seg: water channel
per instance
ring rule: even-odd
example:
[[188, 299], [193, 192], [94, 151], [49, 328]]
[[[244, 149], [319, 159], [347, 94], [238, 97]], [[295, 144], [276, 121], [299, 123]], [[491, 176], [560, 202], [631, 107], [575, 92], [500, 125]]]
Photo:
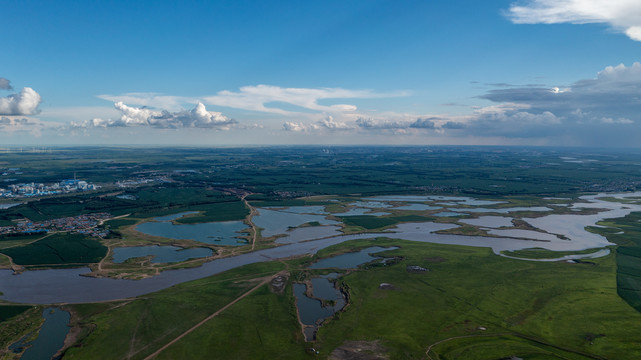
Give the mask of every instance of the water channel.
[[11, 350], [27, 347], [20, 360], [35, 360], [50, 359], [63, 347], [65, 338], [70, 329], [68, 325], [70, 320], [70, 313], [57, 308], [47, 308], [43, 310], [42, 315], [45, 321], [39, 331], [37, 338], [31, 342], [24, 342], [24, 338], [8, 347]]
[[611, 245], [604, 237], [586, 231], [585, 226], [591, 226], [602, 219], [623, 217], [633, 211], [641, 211], [641, 205], [629, 204], [599, 200], [598, 197], [639, 197], [641, 193], [607, 194], [587, 196], [580, 198], [585, 203], [573, 204], [575, 208], [607, 209], [595, 215], [551, 215], [525, 220], [534, 226], [550, 233], [564, 235], [567, 239], [552, 239], [548, 241], [506, 238], [436, 234], [432, 232], [458, 226], [454, 224], [442, 224], [429, 222], [400, 224], [387, 232], [345, 235], [288, 244], [273, 248], [265, 249], [232, 257], [214, 260], [196, 268], [165, 271], [156, 276], [140, 280], [132, 280], [84, 277], [79, 275], [90, 272], [87, 268], [38, 270], [25, 272], [14, 276], [12, 270], [0, 270], [0, 290], [2, 299], [19, 303], [49, 304], [66, 302], [73, 303], [104, 301], [132, 297], [163, 289], [180, 283], [205, 277], [248, 264], [299, 255], [312, 254], [323, 248], [350, 240], [386, 237], [433, 243], [488, 247], [498, 254], [504, 250], [515, 250], [538, 247], [556, 251], [575, 251], [593, 248], [601, 248]]

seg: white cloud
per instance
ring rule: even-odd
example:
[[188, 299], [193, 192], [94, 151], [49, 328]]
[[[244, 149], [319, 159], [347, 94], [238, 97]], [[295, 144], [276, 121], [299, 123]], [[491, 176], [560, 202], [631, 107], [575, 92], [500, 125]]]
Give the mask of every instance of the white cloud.
[[218, 112], [207, 111], [205, 107], [202, 103], [198, 103], [194, 109], [190, 110], [183, 110], [176, 112], [170, 112], [165, 110], [159, 111], [146, 108], [140, 108], [126, 105], [122, 102], [117, 102], [113, 105], [121, 114], [120, 118], [116, 119], [106, 119], [96, 118], [79, 122], [71, 122], [71, 128], [114, 127], [124, 127], [145, 126], [157, 128], [213, 128], [221, 130], [226, 130], [235, 125], [237, 122], [224, 116]]
[[309, 126], [303, 123], [299, 122], [285, 122], [283, 125], [283, 130], [293, 132], [305, 132], [309, 130]]
[[264, 85], [241, 87], [239, 92], [221, 91], [214, 96], [203, 97], [203, 101], [208, 104], [229, 107], [246, 110], [287, 115], [297, 115], [301, 112], [282, 108], [277, 106], [266, 106], [266, 104], [281, 103], [293, 105], [304, 109], [331, 114], [349, 113], [358, 110], [355, 105], [346, 104], [324, 105], [319, 104], [319, 100], [332, 99], [377, 98], [404, 96], [408, 93], [392, 93], [388, 94], [376, 93], [366, 90], [351, 90], [336, 88], [286, 88]]
[[134, 92], [120, 95], [111, 95], [105, 94], [96, 96], [99, 98], [110, 101], [115, 103], [120, 102], [147, 107], [158, 108], [176, 111], [180, 110], [183, 103], [197, 103], [196, 99], [178, 96], [164, 95], [156, 93]]
[[633, 40], [641, 41], [641, 1], [635, 0], [528, 0], [523, 3], [512, 4], [508, 11], [508, 15], [514, 23], [525, 24], [531, 24], [542, 23], [546, 24], [563, 23], [583, 24], [588, 23], [602, 23], [610, 25], [614, 29], [624, 33]]
[[601, 118], [601, 122], [605, 124], [631, 124], [635, 122], [631, 120], [626, 118], [620, 118], [616, 119], [604, 117], [605, 118]]
[[12, 90], [13, 88], [10, 83], [10, 80], [6, 79], [7, 78], [0, 77], [0, 90]]
[[580, 119], [584, 122], [599, 122], [603, 118], [618, 118], [633, 119], [638, 118], [641, 110], [641, 64], [637, 62], [628, 67], [623, 64], [615, 66], [609, 66], [598, 72], [596, 78], [580, 80], [561, 91], [552, 91], [544, 87], [531, 87], [494, 89], [479, 97], [498, 103], [500, 107], [510, 103], [519, 104], [529, 112], [539, 114], [547, 111], [569, 119]]
[[21, 132], [30, 134], [37, 137], [41, 136], [43, 131], [50, 130], [58, 130], [62, 128], [61, 124], [53, 122], [45, 122], [37, 119], [11, 116], [0, 116], [0, 132], [5, 133], [12, 133]]
[[350, 125], [345, 122], [337, 121], [331, 116], [326, 117], [313, 123], [307, 124], [300, 122], [285, 122], [283, 125], [283, 130], [287, 131], [296, 132], [305, 132], [325, 130], [332, 131], [345, 130], [349, 130], [354, 129], [354, 125]]
[[596, 80], [604, 83], [611, 82], [641, 82], [641, 63], [635, 61], [630, 67], [626, 67], [623, 63], [616, 66], [608, 66], [603, 70], [598, 73]]
[[38, 113], [38, 109], [37, 108], [41, 102], [41, 97], [36, 91], [29, 87], [25, 87], [20, 92], [20, 93], [8, 95], [7, 97], [0, 98], [0, 115], [32, 115]]

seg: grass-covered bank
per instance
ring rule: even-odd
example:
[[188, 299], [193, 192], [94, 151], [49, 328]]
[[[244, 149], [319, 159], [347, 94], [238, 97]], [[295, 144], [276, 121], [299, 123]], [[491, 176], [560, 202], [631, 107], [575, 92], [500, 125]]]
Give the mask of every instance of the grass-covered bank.
[[641, 313], [641, 213], [635, 212], [625, 217], [616, 219], [610, 219], [599, 222], [599, 225], [607, 227], [591, 227], [590, 230], [607, 237], [609, 241], [613, 242], [619, 245], [616, 250], [617, 274], [617, 289], [620, 296]]
[[[641, 346], [633, 334], [641, 333], [641, 314], [626, 304], [617, 294], [615, 254], [590, 261], [595, 264], [543, 263], [509, 259], [497, 256], [487, 249], [380, 239], [352, 241], [319, 251], [318, 258], [375, 245], [402, 247], [381, 254], [400, 257], [400, 262], [387, 266], [368, 266], [348, 273], [338, 280], [349, 294], [350, 302], [346, 309], [321, 326], [316, 343], [305, 343], [297, 321], [295, 303], [291, 291], [291, 282], [299, 278], [313, 259], [301, 258], [287, 261], [292, 277], [283, 295], [274, 294], [266, 284], [160, 353], [158, 360], [186, 356], [193, 359], [207, 359], [214, 354], [220, 359], [273, 358], [295, 359], [311, 355], [308, 350], [311, 346], [320, 351], [320, 358], [325, 358], [346, 341], [376, 342], [391, 359], [424, 359], [430, 346], [429, 359], [497, 359], [516, 356], [528, 359], [588, 359], [593, 358], [632, 359], [641, 356]], [[286, 267], [281, 261], [241, 267], [216, 276], [184, 284], [125, 303], [74, 306], [85, 333], [65, 355], [64, 359], [94, 358], [99, 359], [127, 358], [142, 359], [257, 284], [256, 278], [272, 275]], [[407, 265], [417, 265], [431, 270], [423, 273], [408, 272]], [[393, 285], [392, 289], [378, 289], [381, 282]]]

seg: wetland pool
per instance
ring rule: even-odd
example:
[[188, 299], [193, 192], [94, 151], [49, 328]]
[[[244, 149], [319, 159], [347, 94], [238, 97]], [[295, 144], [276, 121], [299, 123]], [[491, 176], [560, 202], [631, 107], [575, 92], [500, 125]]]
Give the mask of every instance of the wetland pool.
[[185, 212], [177, 214], [154, 218], [155, 221], [147, 222], [137, 225], [135, 230], [148, 235], [180, 240], [192, 240], [209, 244], [238, 246], [247, 244], [246, 240], [240, 238], [242, 232], [249, 231], [249, 227], [241, 221], [230, 221], [189, 224], [175, 224], [172, 221], [186, 215], [198, 212]]
[[121, 247], [113, 248], [113, 263], [122, 263], [128, 259], [147, 256], [153, 256], [151, 260], [152, 263], [167, 263], [178, 262], [196, 258], [201, 258], [211, 256], [214, 254], [212, 249], [200, 247], [196, 248], [184, 248], [173, 246], [160, 246], [153, 245], [149, 246]]
[[16, 343], [12, 344], [9, 348], [11, 350], [27, 347], [20, 360], [33, 360], [50, 359], [63, 347], [65, 338], [70, 330], [69, 324], [70, 320], [70, 313], [57, 308], [47, 308], [41, 313], [45, 320], [39, 331], [37, 338], [31, 342], [24, 342], [25, 337]]

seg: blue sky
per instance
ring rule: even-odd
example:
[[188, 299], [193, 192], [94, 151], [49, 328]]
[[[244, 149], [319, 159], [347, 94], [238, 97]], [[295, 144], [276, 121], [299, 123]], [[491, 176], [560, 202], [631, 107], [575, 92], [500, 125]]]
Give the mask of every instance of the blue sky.
[[323, 144], [459, 144], [609, 146], [639, 146], [641, 115], [641, 55], [641, 2], [632, 0], [386, 1], [233, 1], [162, 1], [8, 1], [3, 4], [4, 33], [0, 59], [0, 141], [5, 144], [43, 145], [62, 144], [154, 144], [187, 145]]

